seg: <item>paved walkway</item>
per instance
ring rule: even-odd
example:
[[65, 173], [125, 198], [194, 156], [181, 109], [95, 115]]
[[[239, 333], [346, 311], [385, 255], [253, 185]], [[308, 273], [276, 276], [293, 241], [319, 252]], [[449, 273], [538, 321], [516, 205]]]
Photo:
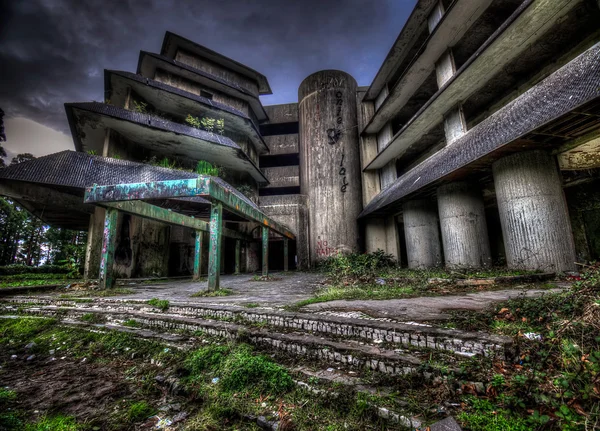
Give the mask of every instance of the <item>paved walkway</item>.
[[376, 318], [388, 318], [400, 321], [420, 321], [443, 320], [450, 318], [449, 311], [465, 310], [476, 311], [483, 310], [493, 303], [503, 301], [523, 295], [529, 297], [537, 297], [546, 293], [559, 291], [562, 289], [514, 289], [512, 290], [500, 290], [461, 294], [462, 295], [424, 297], [386, 300], [359, 300], [353, 301], [341, 300], [312, 304], [304, 307], [303, 311], [321, 312], [325, 311], [360, 312]]
[[154, 284], [128, 285], [122, 286], [134, 289], [136, 293], [114, 297], [120, 299], [149, 299], [153, 298], [166, 299], [172, 302], [205, 303], [218, 304], [232, 304], [241, 305], [251, 303], [257, 303], [264, 306], [281, 307], [312, 297], [314, 292], [321, 284], [325, 277], [317, 273], [291, 272], [287, 273], [272, 273], [273, 281], [254, 281], [252, 275], [246, 274], [236, 275], [221, 275], [221, 289], [231, 290], [231, 295], [220, 297], [191, 297], [195, 293], [208, 289], [207, 282], [177, 281], [161, 282]]

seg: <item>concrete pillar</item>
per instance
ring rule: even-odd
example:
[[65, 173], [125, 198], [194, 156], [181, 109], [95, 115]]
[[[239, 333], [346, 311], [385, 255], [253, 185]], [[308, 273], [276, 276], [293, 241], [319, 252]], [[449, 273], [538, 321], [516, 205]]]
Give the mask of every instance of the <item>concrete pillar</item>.
[[505, 246], [508, 268], [550, 271], [564, 271], [575, 270], [575, 250], [568, 212], [560, 178], [554, 158], [547, 152], [539, 150], [508, 155], [493, 164], [493, 175]]
[[283, 241], [284, 251], [284, 257], [283, 255], [284, 263], [284, 270], [286, 273], [289, 269], [289, 239], [284, 237]]
[[209, 255], [208, 282], [208, 290], [217, 290], [220, 286], [221, 252], [222, 242], [222, 230], [223, 226], [222, 207], [222, 203], [215, 203], [211, 205], [210, 232]]
[[298, 91], [299, 107], [299, 141], [301, 193], [308, 196], [310, 249], [311, 265], [335, 253], [358, 251], [359, 237], [357, 218], [362, 209], [362, 199], [361, 174], [357, 127], [356, 80], [342, 71], [328, 70], [309, 75], [301, 84]]
[[241, 273], [240, 263], [241, 247], [241, 240], [237, 239], [235, 245], [235, 267], [234, 274], [238, 275], [239, 274]]
[[113, 268], [116, 237], [118, 210], [111, 208], [107, 208], [104, 221], [104, 228], [103, 235], [99, 277], [99, 285], [100, 289], [108, 289], [113, 287], [115, 281]]
[[262, 230], [262, 277], [268, 277], [269, 242], [269, 229], [263, 225]]
[[[392, 160], [381, 169], [379, 170], [380, 182], [380, 189], [383, 190], [387, 188], [393, 184], [397, 178], [396, 165], [396, 161]], [[379, 132], [377, 135], [377, 141], [378, 151], [381, 152], [389, 143], [392, 140], [393, 134], [391, 122], [388, 122]]]
[[195, 246], [194, 263], [194, 267], [193, 280], [199, 280], [201, 276], [202, 264], [202, 253], [204, 232], [199, 230], [195, 231]]
[[414, 200], [403, 203], [403, 213], [408, 265], [409, 268], [427, 268], [440, 266], [442, 260], [440, 240], [438, 224], [438, 214], [434, 203], [428, 200]]
[[382, 218], [367, 219], [365, 222], [365, 250], [368, 254], [378, 250], [382, 250], [389, 254], [393, 255], [396, 260], [400, 261], [400, 251], [399, 238], [397, 228], [396, 218], [393, 216]]
[[[377, 170], [361, 171], [363, 206], [366, 206], [380, 191], [380, 184], [379, 175]], [[360, 155], [362, 168], [366, 167], [376, 156], [378, 152], [377, 143], [377, 138], [376, 134], [360, 136]], [[370, 101], [362, 101], [365, 91], [358, 90], [357, 96], [358, 131], [362, 131], [366, 125], [371, 119], [375, 113], [374, 103]]]
[[478, 268], [491, 266], [491, 255], [483, 199], [480, 191], [477, 185], [465, 182], [455, 182], [439, 187], [437, 191], [438, 207], [445, 263], [448, 268]]
[[88, 232], [84, 270], [84, 279], [96, 279], [99, 275], [100, 261], [102, 246], [104, 224], [105, 212], [104, 208], [100, 207], [95, 207], [94, 212], [90, 217]]

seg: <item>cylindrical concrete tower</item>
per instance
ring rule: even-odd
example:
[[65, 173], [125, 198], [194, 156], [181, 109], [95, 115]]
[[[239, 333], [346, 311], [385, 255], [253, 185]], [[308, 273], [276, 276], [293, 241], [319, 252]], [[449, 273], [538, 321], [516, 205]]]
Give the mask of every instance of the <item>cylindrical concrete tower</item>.
[[428, 200], [414, 200], [403, 203], [403, 215], [406, 245], [407, 258], [409, 268], [427, 268], [440, 266], [442, 262], [437, 210], [434, 203]]
[[483, 198], [477, 185], [464, 182], [454, 182], [439, 187], [437, 191], [439, 215], [445, 263], [448, 268], [478, 268], [491, 266], [491, 257]]
[[312, 74], [301, 83], [298, 93], [299, 107], [299, 140], [301, 193], [308, 196], [309, 218], [310, 256], [311, 264], [340, 252], [358, 251], [358, 236], [359, 238], [357, 218], [362, 208], [359, 144], [358, 140], [356, 95], [357, 84], [353, 77], [341, 71], [327, 70]]
[[506, 156], [493, 164], [493, 175], [505, 246], [508, 267], [533, 270], [564, 271], [575, 269], [575, 251], [569, 216], [561, 182], [555, 160], [548, 152], [537, 150]]

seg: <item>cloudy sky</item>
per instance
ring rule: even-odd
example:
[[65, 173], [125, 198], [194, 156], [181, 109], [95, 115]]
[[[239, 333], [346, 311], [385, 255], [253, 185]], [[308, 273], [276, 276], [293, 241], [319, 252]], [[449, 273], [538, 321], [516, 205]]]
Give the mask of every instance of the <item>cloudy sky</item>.
[[103, 68], [135, 72], [140, 50], [159, 52], [165, 31], [169, 30], [206, 46], [253, 68], [268, 76], [274, 95], [261, 97], [264, 105], [297, 102], [297, 87], [304, 78], [315, 71], [332, 68], [346, 71], [355, 77], [360, 85], [369, 85], [415, 4], [416, 0], [202, 0], [185, 1], [146, 0], [0, 0], [0, 106], [6, 113], [5, 122], [8, 141], [3, 145], [11, 155], [26, 152], [42, 155], [73, 147], [63, 106], [64, 102], [103, 101]]

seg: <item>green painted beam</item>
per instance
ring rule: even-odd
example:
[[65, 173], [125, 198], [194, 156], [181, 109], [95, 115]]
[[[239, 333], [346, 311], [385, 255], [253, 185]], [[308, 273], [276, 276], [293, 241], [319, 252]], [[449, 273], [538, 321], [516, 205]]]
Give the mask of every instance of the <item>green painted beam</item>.
[[240, 240], [236, 240], [235, 251], [235, 275], [240, 274], [240, 264], [241, 246], [241, 242]]
[[[205, 221], [188, 216], [141, 201], [124, 201], [120, 202], [103, 202], [99, 204], [100, 206], [114, 208], [120, 211], [139, 216], [145, 218], [173, 225], [181, 226], [195, 230], [200, 230], [206, 232], [210, 232], [209, 224]], [[242, 234], [243, 233], [227, 228], [223, 228], [223, 236], [247, 241], [253, 240], [250, 236]]]
[[254, 207], [216, 182], [212, 181], [209, 186], [209, 192], [210, 198], [222, 202], [225, 207], [230, 211], [236, 213], [245, 218], [265, 226], [283, 236], [291, 239], [295, 239], [295, 235], [283, 225], [277, 222], [264, 213], [259, 209]]
[[92, 203], [126, 201], [149, 199], [159, 199], [177, 197], [183, 197], [206, 196], [209, 194], [209, 185], [212, 179], [208, 176], [200, 176], [196, 179], [174, 180], [143, 183], [137, 183], [110, 185], [101, 186], [95, 185], [86, 188], [84, 200], [85, 203]]
[[199, 280], [201, 276], [202, 257], [203, 239], [204, 235], [204, 231], [200, 230], [196, 230], [195, 235], [195, 244], [194, 265], [194, 269], [193, 280]]
[[196, 179], [175, 180], [146, 183], [125, 184], [102, 186], [95, 185], [86, 189], [84, 203], [96, 203], [151, 199], [162, 199], [180, 197], [189, 197], [202, 196], [214, 202], [220, 202], [227, 210], [267, 227], [279, 234], [290, 239], [295, 239], [295, 235], [283, 225], [272, 219], [264, 213], [224, 187], [209, 176], [200, 176]]
[[284, 263], [284, 271], [288, 271], [289, 267], [289, 261], [288, 263], [289, 253], [289, 240], [288, 238], [284, 238], [283, 240], [284, 250], [284, 257], [283, 255]]
[[263, 225], [262, 230], [262, 276], [267, 278], [268, 274], [268, 268], [269, 248], [268, 249], [269, 242], [269, 229]]
[[215, 290], [219, 289], [220, 285], [221, 253], [222, 239], [223, 216], [222, 215], [223, 209], [221, 203], [216, 203], [211, 206], [209, 254], [208, 283], [208, 290]]
[[99, 285], [100, 289], [108, 289], [113, 287], [114, 281], [113, 266], [116, 238], [116, 234], [118, 211], [112, 208], [108, 208], [106, 211], [104, 224], [103, 239], [101, 254], [99, 280]]

